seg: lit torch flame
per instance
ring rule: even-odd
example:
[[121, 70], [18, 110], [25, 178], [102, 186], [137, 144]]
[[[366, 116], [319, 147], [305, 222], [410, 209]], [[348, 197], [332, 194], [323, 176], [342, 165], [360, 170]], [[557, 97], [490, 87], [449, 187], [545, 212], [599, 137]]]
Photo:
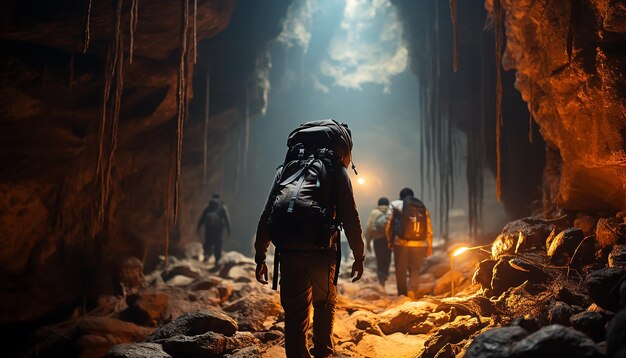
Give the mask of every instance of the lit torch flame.
[[469, 248], [464, 246], [462, 247], [460, 247], [453, 251], [452, 256], [456, 257], [456, 256], [460, 255], [465, 252], [469, 250]]

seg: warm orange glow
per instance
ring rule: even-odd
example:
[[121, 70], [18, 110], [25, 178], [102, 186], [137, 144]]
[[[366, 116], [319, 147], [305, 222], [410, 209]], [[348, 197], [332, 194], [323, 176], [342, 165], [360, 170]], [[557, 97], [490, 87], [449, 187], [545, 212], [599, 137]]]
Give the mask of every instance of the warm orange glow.
[[365, 183], [365, 178], [361, 177], [357, 179], [357, 183], [360, 185], [364, 185]]
[[469, 250], [469, 248], [465, 246], [461, 247], [460, 247], [453, 251], [452, 256], [455, 257], [462, 254], [463, 253]]

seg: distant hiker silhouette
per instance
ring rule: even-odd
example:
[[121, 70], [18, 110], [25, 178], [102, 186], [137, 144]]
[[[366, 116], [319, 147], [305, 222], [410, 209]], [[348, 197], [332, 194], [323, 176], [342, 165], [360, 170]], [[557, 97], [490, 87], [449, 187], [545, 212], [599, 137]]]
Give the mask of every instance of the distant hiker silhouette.
[[231, 233], [230, 220], [227, 208], [220, 200], [219, 194], [213, 194], [207, 206], [203, 211], [199, 219], [197, 227], [197, 232], [198, 234], [203, 227], [205, 236], [204, 247], [204, 261], [207, 262], [212, 254], [215, 256], [215, 265], [217, 266], [221, 258], [222, 250], [223, 230], [224, 232], [225, 227], [229, 236]]
[[388, 246], [386, 235], [386, 227], [388, 216], [389, 200], [383, 197], [378, 200], [377, 207], [372, 210], [368, 219], [366, 226], [366, 231], [365, 235], [366, 241], [366, 245], [368, 252], [372, 250], [372, 242], [377, 264], [377, 274], [379, 282], [383, 287], [389, 275], [389, 268], [391, 260], [391, 251]]

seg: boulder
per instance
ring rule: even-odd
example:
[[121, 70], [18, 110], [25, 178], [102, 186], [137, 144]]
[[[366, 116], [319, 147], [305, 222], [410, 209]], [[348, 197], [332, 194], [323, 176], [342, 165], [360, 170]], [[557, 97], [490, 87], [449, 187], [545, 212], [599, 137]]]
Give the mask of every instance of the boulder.
[[598, 243], [601, 247], [608, 247], [612, 246], [616, 244], [619, 238], [616, 234], [618, 225], [617, 219], [613, 218], [600, 218], [596, 226], [595, 236]]
[[254, 337], [258, 339], [261, 343], [265, 343], [277, 340], [283, 337], [284, 337], [284, 333], [278, 330], [268, 330], [270, 331], [256, 332], [253, 333]]
[[482, 288], [487, 289], [492, 289], [491, 284], [493, 273], [493, 269], [497, 261], [489, 259], [480, 262], [477, 266], [477, 268], [472, 278], [472, 283], [476, 284], [480, 284]]
[[227, 354], [223, 357], [228, 358], [259, 358], [263, 357], [263, 353], [260, 348], [256, 346], [251, 346], [253, 347], [247, 347], [235, 350], [232, 354]]
[[609, 267], [614, 267], [624, 269], [626, 269], [626, 244], [620, 244], [614, 246], [612, 250], [608, 256], [608, 261]]
[[[571, 227], [560, 232], [551, 242], [549, 247], [547, 247], [547, 254], [550, 258], [550, 262], [557, 265], [567, 265], [581, 242], [585, 237], [583, 231], [580, 229], [575, 227]], [[582, 254], [582, 250], [578, 251]]]
[[161, 275], [164, 281], [168, 281], [172, 279], [177, 276], [184, 276], [195, 280], [200, 278], [202, 274], [200, 270], [194, 267], [184, 264], [177, 264], [177, 265], [170, 267], [164, 271]]
[[584, 311], [570, 317], [570, 323], [573, 328], [583, 333], [584, 333], [596, 342], [602, 342], [605, 338], [605, 327], [612, 316], [604, 312], [594, 311]]
[[455, 344], [470, 336], [487, 325], [487, 322], [480, 322], [475, 318], [468, 316], [457, 316], [455, 320], [444, 325], [429, 337], [424, 344], [424, 350], [421, 355], [421, 357], [434, 357], [442, 348], [448, 344]]
[[127, 297], [127, 302], [128, 308], [122, 313], [122, 317], [127, 320], [141, 324], [155, 326], [159, 323], [167, 321], [170, 317], [169, 310], [169, 297], [167, 294], [155, 292], [144, 292], [139, 295], [135, 295]]
[[191, 291], [208, 290], [219, 285], [222, 281], [221, 279], [215, 277], [211, 277], [207, 279], [203, 279], [195, 281], [186, 288]]
[[503, 233], [498, 235], [492, 244], [491, 251], [492, 259], [497, 260], [503, 255], [508, 255], [514, 253], [516, 248], [519, 237], [519, 233]]
[[606, 334], [607, 350], [607, 357], [626, 357], [626, 310], [622, 310], [615, 315], [615, 316], [608, 325]]
[[573, 315], [577, 313], [576, 310], [569, 305], [561, 301], [557, 301], [549, 308], [548, 313], [549, 324], [557, 324], [565, 326], [569, 326], [570, 319]]
[[542, 218], [536, 217], [527, 217], [510, 222], [503, 227], [502, 234], [506, 234], [512, 236], [516, 236], [517, 240], [514, 249], [516, 253], [524, 252], [533, 248], [544, 248], [546, 239], [555, 227], [545, 222]]
[[106, 356], [106, 358], [170, 358], [172, 357], [163, 350], [161, 344], [153, 343], [134, 343], [132, 344], [121, 344], [113, 346]]
[[205, 358], [214, 358], [223, 357], [226, 352], [226, 347], [228, 339], [227, 337], [219, 333], [213, 332], [207, 332], [202, 334], [193, 336], [179, 335], [169, 337], [159, 340], [163, 347], [163, 350], [174, 357]]
[[599, 350], [592, 340], [582, 333], [571, 328], [558, 325], [550, 325], [539, 330], [529, 335], [511, 346], [510, 357], [516, 358], [557, 357], [580, 358], [586, 357], [600, 358], [604, 356]]
[[174, 357], [204, 358], [211, 357], [223, 357], [227, 354], [246, 347], [258, 346], [259, 342], [251, 332], [237, 332], [232, 336], [228, 336], [218, 333], [209, 331], [205, 333], [191, 336], [183, 335], [178, 335], [161, 339], [156, 343], [161, 343], [163, 350]]
[[518, 286], [530, 278], [529, 272], [524, 271], [510, 265], [509, 261], [505, 259], [501, 259], [493, 268], [493, 274], [491, 284], [492, 290], [494, 295], [499, 295], [509, 288]]
[[434, 312], [437, 306], [431, 303], [419, 301], [410, 301], [399, 306], [385, 311], [379, 315], [378, 326], [384, 334], [388, 335], [397, 332], [417, 334], [424, 333], [424, 330], [429, 328], [421, 324], [427, 320], [429, 313]]
[[619, 307], [619, 293], [614, 288], [620, 280], [626, 274], [626, 270], [618, 268], [605, 268], [593, 272], [585, 277], [584, 284], [592, 300], [599, 306], [613, 312], [617, 311]]
[[235, 316], [240, 330], [249, 331], [260, 331], [264, 329], [263, 324], [268, 316], [277, 316], [282, 310], [278, 294], [274, 293], [253, 292], [237, 300], [224, 307], [223, 310], [230, 313]]
[[219, 311], [197, 310], [185, 314], [173, 321], [159, 328], [152, 334], [146, 338], [145, 342], [155, 342], [178, 335], [193, 336], [203, 334], [210, 331], [224, 334], [231, 337], [238, 329], [237, 323], [229, 316]]
[[518, 326], [510, 326], [506, 327], [491, 329], [486, 331], [476, 337], [469, 346], [464, 356], [466, 358], [507, 358], [509, 350], [512, 344], [529, 335], [529, 332]]

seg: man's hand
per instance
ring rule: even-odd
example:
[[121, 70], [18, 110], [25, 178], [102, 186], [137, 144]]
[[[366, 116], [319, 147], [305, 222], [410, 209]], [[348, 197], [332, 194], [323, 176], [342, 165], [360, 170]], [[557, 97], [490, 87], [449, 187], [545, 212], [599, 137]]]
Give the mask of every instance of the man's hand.
[[259, 283], [263, 284], [267, 284], [268, 282], [268, 268], [266, 264], [262, 263], [257, 265], [255, 272], [256, 274], [256, 279]]
[[[353, 265], [352, 266], [351, 277], [353, 277], [352, 282], [355, 282], [359, 280], [362, 276], [364, 268], [363, 263], [364, 259], [359, 261], [354, 261]], [[356, 272], [356, 276], [355, 278], [355, 274]]]

